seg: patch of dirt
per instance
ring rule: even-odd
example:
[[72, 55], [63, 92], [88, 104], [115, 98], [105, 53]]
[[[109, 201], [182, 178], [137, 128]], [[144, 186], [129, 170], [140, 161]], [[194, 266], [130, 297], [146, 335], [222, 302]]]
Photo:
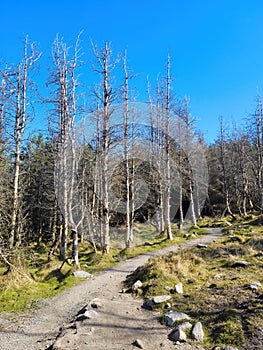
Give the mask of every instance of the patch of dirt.
[[[201, 347], [186, 345], [175, 345], [166, 338], [171, 329], [161, 325], [158, 321], [158, 314], [141, 309], [142, 299], [136, 299], [130, 294], [121, 294], [122, 284], [128, 274], [146, 263], [149, 258], [155, 255], [164, 255], [172, 251], [176, 252], [180, 247], [177, 245], [165, 248], [157, 252], [145, 254], [123, 262], [112, 268], [61, 293], [53, 298], [38, 302], [38, 308], [23, 314], [14, 314], [10, 313], [0, 314], [1, 350], [42, 350], [50, 348], [55, 343], [58, 349], [68, 350], [101, 349], [122, 350], [137, 349], [132, 343], [137, 339], [141, 340], [146, 350], [165, 349], [191, 350], [196, 349], [202, 350]], [[99, 316], [89, 320], [72, 323], [80, 309], [96, 298], [100, 299], [103, 307], [97, 310]], [[210, 229], [208, 234], [192, 241], [186, 242], [179, 246], [184, 249], [201, 243], [206, 244], [211, 243], [222, 235], [221, 229]]]

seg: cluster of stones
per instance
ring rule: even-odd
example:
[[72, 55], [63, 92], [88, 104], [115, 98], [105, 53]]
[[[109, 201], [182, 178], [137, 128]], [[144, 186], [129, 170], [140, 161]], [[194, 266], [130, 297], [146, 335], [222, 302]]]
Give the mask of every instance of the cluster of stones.
[[[186, 342], [189, 338], [190, 339], [200, 342], [204, 341], [205, 334], [203, 328], [202, 322], [194, 322], [188, 314], [179, 311], [175, 311], [169, 310], [165, 315], [166, 325], [169, 327], [173, 327], [172, 331], [169, 333], [168, 338], [175, 343], [178, 344], [182, 342]], [[154, 310], [155, 306], [159, 304], [164, 303], [166, 308], [171, 308], [169, 301], [172, 297], [169, 295], [158, 295], [146, 300], [142, 307], [149, 310]], [[183, 283], [178, 283], [173, 289], [168, 286], [164, 288], [169, 292], [175, 292], [183, 295]], [[132, 291], [135, 292], [142, 288], [143, 284], [139, 279], [132, 286]], [[256, 290], [262, 286], [259, 282], [253, 282], [249, 285], [251, 290]], [[239, 349], [229, 346], [225, 346], [223, 349], [217, 346], [212, 350], [237, 350]], [[133, 345], [139, 348], [143, 348], [142, 342], [140, 340], [136, 340]], [[217, 279], [221, 277], [218, 273]], [[174, 328], [174, 323], [176, 325]]]

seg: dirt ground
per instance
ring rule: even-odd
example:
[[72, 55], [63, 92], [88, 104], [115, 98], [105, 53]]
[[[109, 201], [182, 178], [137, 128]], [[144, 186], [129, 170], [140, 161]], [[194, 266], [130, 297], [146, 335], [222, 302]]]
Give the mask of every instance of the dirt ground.
[[[191, 350], [203, 348], [186, 344], [180, 345], [175, 345], [166, 337], [171, 330], [158, 322], [158, 314], [145, 310], [141, 308], [142, 302], [141, 298], [134, 298], [131, 294], [121, 293], [122, 283], [127, 275], [143, 264], [153, 255], [164, 255], [172, 251], [176, 252], [180, 246], [176, 245], [156, 252], [143, 255], [125, 261], [110, 269], [63, 292], [51, 299], [40, 301], [37, 308], [22, 314], [5, 313], [0, 315], [1, 350], [45, 350], [55, 343], [53, 348], [59, 350], [86, 350], [90, 349], [97, 350], [103, 349], [122, 350], [137, 349], [132, 343], [137, 339], [141, 340], [144, 350], [165, 349]], [[85, 321], [73, 322], [79, 310], [96, 299], [102, 305], [97, 310], [97, 317]], [[222, 233], [220, 229], [209, 229], [208, 234], [194, 240], [179, 245], [184, 249], [201, 243], [208, 244], [220, 237]]]

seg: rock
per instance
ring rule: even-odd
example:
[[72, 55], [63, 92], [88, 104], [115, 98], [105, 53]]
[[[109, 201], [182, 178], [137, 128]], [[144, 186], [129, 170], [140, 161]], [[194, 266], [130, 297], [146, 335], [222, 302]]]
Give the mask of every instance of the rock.
[[183, 284], [181, 283], [177, 283], [179, 284], [175, 285], [175, 289], [176, 293], [181, 294], [183, 294]]
[[197, 247], [200, 248], [207, 248], [208, 246], [204, 244], [197, 244]]
[[152, 299], [148, 299], [142, 306], [142, 308], [149, 310], [153, 310], [154, 306], [154, 303]]
[[144, 347], [144, 346], [141, 340], [140, 339], [136, 339], [132, 344], [132, 345], [141, 349], [145, 348]]
[[103, 305], [100, 299], [96, 298], [93, 300], [92, 300], [90, 304], [91, 308], [98, 309], [102, 308], [103, 306]]
[[182, 342], [187, 340], [187, 337], [185, 333], [182, 329], [178, 328], [180, 329], [174, 329], [168, 336], [168, 337], [171, 341], [178, 342], [176, 341]]
[[255, 290], [256, 290], [261, 287], [261, 283], [259, 282], [252, 282], [250, 285], [250, 289]]
[[96, 311], [92, 310], [86, 310], [84, 313], [77, 316], [76, 321], [81, 321], [87, 319], [93, 319], [98, 317], [98, 313]]
[[188, 239], [191, 235], [187, 233], [186, 234], [185, 233], [183, 237], [187, 239], [187, 237]]
[[137, 280], [132, 286], [131, 288], [133, 292], [137, 291], [138, 289], [142, 287], [142, 282], [139, 280]]
[[152, 300], [154, 304], [158, 304], [163, 303], [171, 299], [171, 296], [167, 295], [159, 295], [161, 296], [156, 296], [152, 298]]
[[244, 261], [237, 261], [233, 263], [232, 266], [233, 267], [246, 267], [252, 265], [250, 262]]
[[192, 330], [192, 335], [193, 339], [198, 341], [202, 342], [204, 338], [204, 334], [202, 324], [201, 322], [197, 322], [194, 326]]
[[185, 331], [190, 329], [192, 328], [192, 324], [189, 322], [182, 322], [184, 323], [178, 325], [178, 327], [177, 325], [175, 329], [180, 329], [184, 331], [185, 333]]
[[87, 272], [82, 270], [77, 270], [79, 271], [74, 271], [73, 274], [75, 277], [82, 278], [92, 278], [93, 276], [93, 275]]
[[169, 286], [166, 286], [165, 289], [166, 291], [171, 292], [172, 290], [173, 289]]
[[227, 221], [226, 220], [226, 224], [230, 227], [232, 226], [232, 223], [231, 223]]
[[165, 314], [166, 322], [167, 326], [172, 326], [176, 321], [189, 320], [191, 319], [190, 316], [182, 312], [170, 311]]
[[224, 275], [221, 273], [217, 274], [213, 277], [217, 279], [218, 279], [222, 277]]
[[226, 346], [226, 348], [225, 346], [223, 350], [238, 350], [240, 349], [236, 348], [230, 346]]

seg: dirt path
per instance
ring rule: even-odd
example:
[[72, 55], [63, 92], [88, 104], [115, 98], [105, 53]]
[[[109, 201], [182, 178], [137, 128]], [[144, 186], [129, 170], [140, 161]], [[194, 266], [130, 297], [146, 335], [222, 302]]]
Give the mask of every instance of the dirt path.
[[[108, 270], [61, 293], [54, 298], [43, 301], [38, 309], [22, 315], [6, 314], [0, 315], [0, 346], [2, 350], [43, 350], [48, 348], [54, 341], [61, 327], [65, 326], [74, 319], [78, 311], [85, 305], [97, 298], [101, 301], [102, 308], [98, 310], [98, 317], [91, 320], [79, 322], [79, 328], [72, 331], [72, 335], [67, 335], [67, 350], [77, 350], [87, 349], [98, 350], [102, 349], [121, 350], [137, 349], [131, 343], [136, 339], [141, 339], [144, 344], [144, 349], [189, 349], [186, 347], [174, 346], [167, 338], [169, 330], [157, 321], [157, 314], [141, 309], [141, 299], [135, 299], [129, 294], [120, 293], [122, 280], [123, 282], [127, 275], [146, 262], [151, 256], [168, 254], [171, 250], [176, 252], [180, 246], [176, 245], [155, 252], [143, 255], [127, 260]], [[222, 235], [221, 229], [209, 229], [208, 234], [194, 240], [179, 245], [185, 249], [200, 243], [209, 244]]]

